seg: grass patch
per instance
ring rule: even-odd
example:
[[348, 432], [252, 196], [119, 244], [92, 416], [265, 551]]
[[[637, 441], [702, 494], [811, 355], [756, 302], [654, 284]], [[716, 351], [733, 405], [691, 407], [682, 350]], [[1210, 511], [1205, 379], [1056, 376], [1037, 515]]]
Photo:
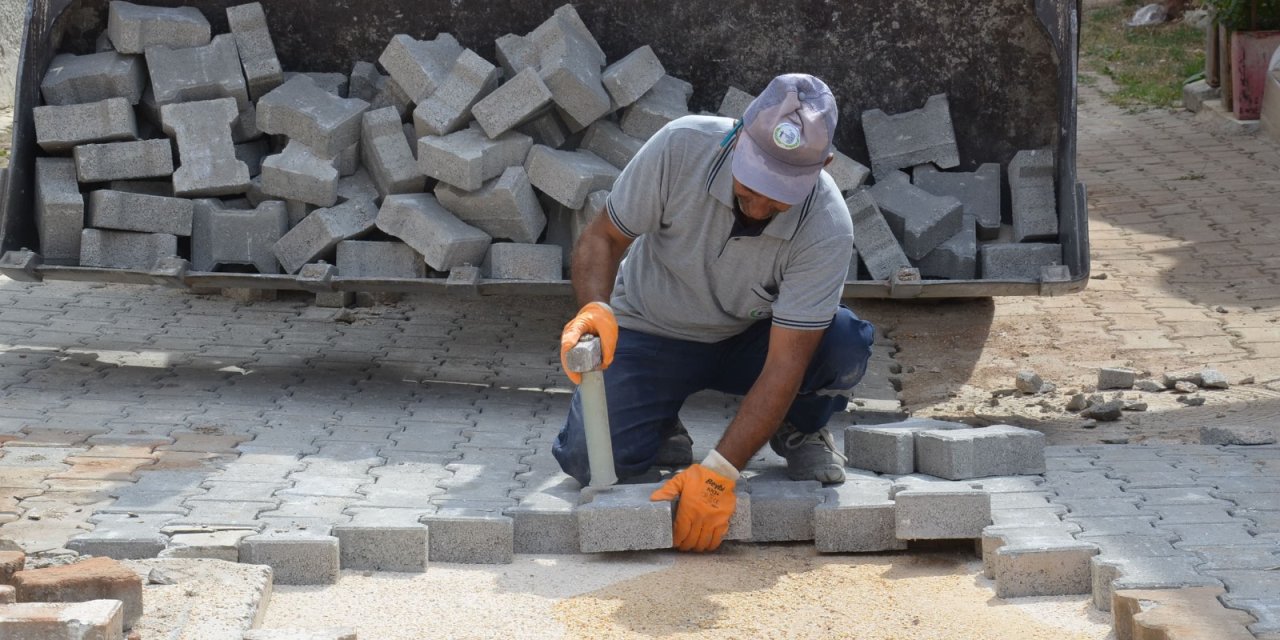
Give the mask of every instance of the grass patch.
[[1204, 64], [1204, 33], [1182, 21], [1150, 27], [1130, 28], [1123, 25], [1138, 7], [1136, 0], [1131, 0], [1120, 6], [1099, 8], [1086, 13], [1082, 34], [1082, 62], [1088, 68], [1111, 79], [1117, 88], [1107, 94], [1109, 100], [1119, 106], [1134, 109], [1169, 106], [1180, 103], [1183, 83], [1191, 76], [1202, 71]]

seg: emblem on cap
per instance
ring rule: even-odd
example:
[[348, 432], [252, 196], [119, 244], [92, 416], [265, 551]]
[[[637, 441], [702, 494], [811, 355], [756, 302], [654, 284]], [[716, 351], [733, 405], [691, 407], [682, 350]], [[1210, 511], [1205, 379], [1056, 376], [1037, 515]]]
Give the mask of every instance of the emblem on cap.
[[799, 127], [793, 123], [789, 122], [782, 122], [775, 127], [773, 134], [773, 138], [776, 145], [781, 148], [787, 150], [792, 150], [798, 148], [801, 144], [801, 132]]

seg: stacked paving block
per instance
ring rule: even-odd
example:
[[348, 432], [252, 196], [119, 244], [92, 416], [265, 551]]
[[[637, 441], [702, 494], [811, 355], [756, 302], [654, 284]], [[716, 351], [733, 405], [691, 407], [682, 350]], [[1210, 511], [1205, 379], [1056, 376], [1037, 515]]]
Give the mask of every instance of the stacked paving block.
[[[385, 213], [376, 248], [353, 244], [347, 255], [357, 277], [444, 278], [456, 267], [488, 279], [563, 280], [574, 245], [620, 174], [652, 135], [672, 121], [689, 115], [694, 86], [670, 74], [653, 48], [643, 44], [611, 61], [572, 4], [561, 6], [530, 32], [497, 37], [491, 61], [444, 30], [428, 40], [397, 33], [374, 60], [358, 60], [348, 69], [284, 70], [271, 29], [271, 5], [255, 2], [225, 7], [225, 21], [190, 7], [160, 7], [109, 1], [96, 54], [54, 56], [40, 85], [43, 105], [35, 109], [36, 139], [43, 155], [73, 162], [45, 165], [37, 190], [37, 227], [46, 264], [79, 265], [83, 237], [92, 239], [85, 266], [152, 265], [157, 252], [213, 270], [299, 273], [308, 262], [335, 260], [337, 244], [355, 236], [306, 231], [325, 240], [273, 263], [260, 248], [278, 244], [316, 212], [358, 201]], [[861, 115], [869, 155], [856, 158], [836, 151], [825, 173], [846, 199], [856, 230], [847, 281], [869, 278], [888, 282], [989, 279], [1031, 281], [1062, 278], [1062, 247], [1058, 243], [1054, 149], [1027, 150], [1011, 158], [961, 158], [947, 98], [939, 93], [917, 110], [891, 115], [873, 109]], [[121, 181], [163, 184], [139, 197], [207, 200], [206, 209], [228, 219], [231, 210], [274, 202], [256, 221], [270, 238], [229, 254], [226, 246], [201, 246], [223, 236], [131, 220], [172, 202], [123, 196], [137, 191]], [[755, 95], [729, 86], [719, 103], [718, 116], [739, 120]], [[147, 205], [127, 223], [110, 217], [123, 200]], [[287, 211], [286, 230], [276, 236], [274, 222], [279, 205]], [[1007, 206], [1000, 195], [1006, 175], [1012, 197]], [[560, 248], [558, 269], [551, 252], [538, 244]], [[390, 260], [385, 269], [372, 268], [368, 260]], [[171, 248], [168, 236], [190, 237]], [[75, 168], [75, 184], [66, 180], [68, 165]], [[410, 268], [406, 250], [420, 257]]]
[[288, 214], [284, 203], [279, 201], [264, 201], [255, 208], [246, 210], [228, 208], [219, 200], [196, 200], [194, 210], [194, 220], [191, 234], [192, 242], [192, 267], [198, 271], [212, 271], [218, 266], [243, 265], [255, 267], [260, 274], [280, 274], [280, 267], [274, 252], [275, 245], [288, 231]]
[[583, 206], [588, 195], [595, 191], [610, 188], [620, 173], [618, 168], [588, 151], [561, 151], [538, 145], [529, 153], [526, 168], [531, 184], [560, 204], [571, 209], [578, 209]]
[[901, 269], [910, 267], [911, 263], [868, 189], [860, 189], [849, 196], [846, 200], [846, 205], [852, 218], [854, 234], [854, 243], [857, 254], [866, 266], [873, 279], [880, 280], [891, 280]]
[[961, 231], [963, 219], [963, 206], [957, 199], [947, 196], [934, 196], [910, 183], [908, 176], [901, 172], [895, 171], [881, 176], [869, 191], [894, 234], [899, 240], [908, 258], [918, 261]]
[[960, 166], [960, 159], [948, 102], [945, 94], [930, 96], [922, 109], [890, 116], [878, 109], [868, 110], [862, 114], [862, 122], [873, 172], [877, 180], [893, 171], [930, 163], [944, 169]]
[[587, 129], [582, 141], [580, 148], [592, 153], [621, 170], [625, 167], [638, 152], [644, 144], [644, 140], [627, 135], [617, 124], [607, 120], [602, 120], [593, 124]]
[[1055, 168], [1052, 149], [1019, 151], [1009, 164], [1009, 180], [1013, 218], [1013, 239], [1017, 242], [1048, 241], [1056, 240], [1058, 236], [1058, 219], [1056, 213], [1056, 195], [1054, 186]]
[[112, 46], [117, 52], [125, 54], [143, 54], [149, 47], [160, 46], [175, 48], [186, 48], [207, 45], [211, 39], [211, 28], [208, 21], [198, 9], [187, 7], [163, 8], [137, 5], [129, 2], [116, 1], [109, 4], [107, 34]]
[[481, 267], [483, 276], [490, 278], [542, 281], [561, 279], [563, 273], [562, 251], [559, 247], [547, 245], [512, 243], [496, 243], [490, 245]]
[[74, 160], [67, 158], [38, 158], [36, 162], [35, 199], [36, 226], [45, 262], [52, 264], [76, 264], [80, 256], [81, 234], [85, 225], [85, 200], [79, 189]]
[[620, 122], [623, 131], [636, 138], [647, 139], [668, 123], [689, 114], [688, 103], [693, 91], [692, 84], [669, 75], [664, 75], [648, 92], [627, 109]]
[[110, 98], [97, 102], [59, 106], [37, 106], [33, 111], [37, 143], [45, 152], [56, 153], [67, 152], [80, 145], [93, 143], [137, 140], [138, 130], [134, 109], [125, 98]]
[[285, 234], [274, 244], [273, 251], [286, 273], [297, 273], [305, 264], [328, 256], [334, 250], [341, 241], [359, 237], [373, 230], [379, 212], [372, 200], [350, 200], [334, 207], [315, 210]]
[[428, 99], [444, 81], [456, 60], [463, 52], [463, 48], [452, 34], [444, 33], [433, 40], [420, 41], [403, 34], [393, 37], [381, 55], [378, 61], [411, 102], [419, 104]]
[[74, 148], [74, 157], [78, 178], [81, 183], [90, 183], [172, 176], [174, 169], [172, 148], [169, 140], [152, 140], [81, 145]]
[[[922, 109], [890, 116], [875, 108], [861, 114], [875, 182], [869, 191], [911, 265], [925, 280], [1005, 280], [1037, 282], [1061, 278], [1062, 270], [1047, 271], [1043, 268], [1062, 264], [1062, 248], [1058, 243], [1058, 222], [1053, 149], [1019, 151], [1008, 162], [1011, 215], [1005, 222], [1001, 163], [985, 162], [971, 171], [941, 171], [962, 166], [946, 96], [941, 94], [930, 97]], [[873, 280], [890, 280], [897, 271], [885, 265], [899, 260], [882, 236], [881, 225], [865, 206], [865, 198], [857, 197], [849, 209], [866, 236], [857, 251]], [[835, 178], [843, 172], [827, 168]]]
[[1045, 472], [1044, 449], [1045, 437], [1041, 432], [1005, 425], [995, 425], [985, 428], [930, 430], [915, 432], [917, 470], [922, 473], [951, 480], [965, 480], [991, 476], [1039, 474]]
[[145, 54], [155, 105], [160, 106], [181, 102], [207, 100], [225, 97], [234, 98], [241, 111], [249, 106], [249, 95], [242, 71], [238, 50], [234, 36], [225, 34], [217, 36], [207, 45], [184, 48], [173, 48], [161, 45], [148, 47]]
[[1062, 250], [1060, 245], [1044, 243], [987, 243], [982, 246], [980, 252], [980, 267], [983, 278], [988, 279], [1040, 281], [1043, 268], [1062, 264]]
[[161, 258], [177, 255], [177, 235], [161, 233], [143, 233], [87, 228], [82, 231], [79, 261], [80, 266], [140, 270], [150, 270]]
[[263, 7], [261, 3], [255, 2], [226, 8], [226, 13], [230, 30], [235, 38], [243, 71], [246, 78], [250, 97], [256, 100], [284, 82], [282, 67], [278, 59]]
[[310, 76], [297, 75], [261, 98], [257, 105], [257, 126], [263, 133], [285, 135], [292, 141], [302, 143], [319, 155], [331, 158], [344, 152], [360, 141], [362, 117], [369, 105], [362, 100], [341, 98], [321, 88]]
[[238, 158], [232, 138], [231, 127], [239, 115], [235, 101], [231, 97], [213, 100], [166, 105], [161, 108], [161, 116], [165, 132], [172, 136], [176, 142], [181, 160], [180, 165], [173, 173], [174, 195], [186, 197], [235, 195], [244, 193], [249, 189], [250, 177], [249, 166]]
[[426, 265], [420, 255], [406, 244], [397, 242], [347, 240], [338, 243], [336, 249], [336, 262], [340, 276], [345, 277], [372, 278], [401, 278], [412, 279], [425, 277]]
[[305, 144], [291, 140], [281, 153], [264, 158], [261, 167], [261, 181], [263, 193], [273, 197], [323, 207], [334, 206], [338, 198], [339, 169], [334, 165], [334, 159], [320, 156]]
[[392, 106], [363, 113], [361, 141], [362, 158], [365, 166], [377, 186], [379, 194], [383, 196], [404, 193], [419, 193], [424, 190], [426, 179], [419, 169], [411, 147], [403, 134], [401, 119]]
[[427, 194], [393, 195], [385, 198], [376, 218], [376, 225], [382, 231], [403, 241], [423, 256], [428, 266], [438, 271], [448, 271], [462, 265], [480, 266], [492, 239], [489, 234], [460, 220], [441, 205], [435, 197]]
[[472, 108], [498, 86], [499, 72], [497, 67], [467, 48], [456, 58], [450, 71], [429, 98], [419, 103], [412, 114], [417, 136], [436, 135], [446, 135], [463, 127], [472, 117]]
[[633, 104], [657, 84], [660, 79], [666, 75], [665, 70], [657, 56], [650, 46], [646, 45], [637, 49], [605, 69], [602, 76], [604, 86], [616, 104], [623, 107]]
[[491, 140], [479, 127], [465, 129], [445, 136], [425, 136], [419, 139], [417, 157], [421, 170], [425, 175], [465, 191], [474, 191], [480, 189], [486, 181], [501, 175], [509, 166], [523, 165], [533, 145], [530, 137], [513, 130]]
[[952, 196], [963, 204], [965, 217], [974, 219], [978, 238], [982, 240], [993, 240], [999, 237], [1002, 217], [1002, 171], [999, 163], [985, 163], [972, 172], [942, 172], [932, 165], [926, 164], [915, 167], [912, 172], [913, 183], [925, 191], [937, 196]]
[[923, 431], [969, 429], [969, 425], [929, 419], [909, 419], [901, 422], [876, 425], [860, 425], [848, 427], [845, 431], [844, 450], [848, 467], [886, 474], [908, 475], [916, 472], [916, 434]]
[[438, 183], [434, 192], [439, 202], [461, 220], [486, 232], [494, 238], [524, 243], [535, 243], [547, 225], [547, 217], [535, 193], [527, 173], [522, 166], [508, 167], [498, 178], [484, 184], [480, 189], [468, 192], [443, 182]]
[[122, 98], [135, 106], [141, 101], [146, 83], [146, 68], [142, 59], [136, 56], [128, 56], [112, 51], [79, 56], [68, 54], [59, 54], [52, 59], [41, 84], [41, 94], [46, 105], [60, 106], [98, 102], [112, 98]]
[[96, 228], [149, 233], [171, 234], [177, 236], [190, 236], [192, 229], [193, 203], [187, 199], [108, 190], [100, 190], [90, 193], [87, 213], [89, 225]]
[[552, 94], [536, 70], [532, 68], [526, 68], [515, 75], [475, 104], [471, 110], [484, 132], [491, 138], [497, 137], [535, 117], [552, 103]]

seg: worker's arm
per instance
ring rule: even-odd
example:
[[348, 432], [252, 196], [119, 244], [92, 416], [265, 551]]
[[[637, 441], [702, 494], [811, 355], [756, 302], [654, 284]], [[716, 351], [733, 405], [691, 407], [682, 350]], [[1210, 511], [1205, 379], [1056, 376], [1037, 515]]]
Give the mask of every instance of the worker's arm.
[[573, 251], [571, 261], [571, 279], [578, 306], [582, 307], [593, 301], [608, 304], [622, 257], [633, 240], [621, 232], [612, 222], [606, 212], [601, 211], [584, 229]]
[[785, 328], [774, 325], [771, 329], [769, 345], [763, 370], [743, 400], [737, 414], [715, 448], [727, 461], [739, 470], [745, 468], [750, 458], [767, 443], [777, 430], [794, 400], [813, 355], [825, 334], [825, 330], [802, 330]]
[[601, 341], [602, 357], [601, 369], [607, 369], [613, 359], [619, 331], [616, 319], [608, 304], [620, 262], [632, 239], [619, 231], [603, 210], [583, 231], [574, 249], [572, 257], [572, 282], [580, 309], [577, 315], [565, 325], [561, 337], [561, 354], [562, 366], [568, 378], [575, 384], [582, 384], [581, 374], [570, 371], [567, 359], [568, 353], [584, 335], [597, 335]]

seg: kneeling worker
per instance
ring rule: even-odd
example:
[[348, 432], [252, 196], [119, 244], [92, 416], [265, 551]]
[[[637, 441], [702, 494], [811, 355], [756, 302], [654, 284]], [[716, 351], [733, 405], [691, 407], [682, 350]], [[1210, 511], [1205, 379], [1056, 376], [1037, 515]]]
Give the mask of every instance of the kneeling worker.
[[[739, 120], [694, 115], [674, 120], [650, 138], [617, 179], [605, 210], [583, 230], [572, 257], [572, 283], [581, 311], [565, 327], [561, 341], [562, 356], [586, 334], [600, 336], [604, 354], [604, 376], [617, 477], [635, 477], [655, 466], [683, 466], [692, 462], [691, 441], [677, 415], [689, 395], [707, 389], [745, 396], [737, 414], [707, 458], [677, 474], [652, 496], [655, 501], [679, 498], [673, 541], [680, 550], [710, 551], [718, 547], [736, 506], [734, 487], [740, 471], [766, 442], [786, 460], [789, 478], [835, 483], [844, 481], [843, 462], [825, 425], [833, 414], [846, 408], [848, 391], [863, 377], [873, 341], [873, 327], [839, 304], [853, 249], [851, 218], [841, 194], [823, 167], [832, 160], [838, 107], [828, 86], [804, 73], [776, 77]], [[582, 406], [576, 393], [566, 423], [552, 449], [563, 470], [586, 486], [590, 479]]]

